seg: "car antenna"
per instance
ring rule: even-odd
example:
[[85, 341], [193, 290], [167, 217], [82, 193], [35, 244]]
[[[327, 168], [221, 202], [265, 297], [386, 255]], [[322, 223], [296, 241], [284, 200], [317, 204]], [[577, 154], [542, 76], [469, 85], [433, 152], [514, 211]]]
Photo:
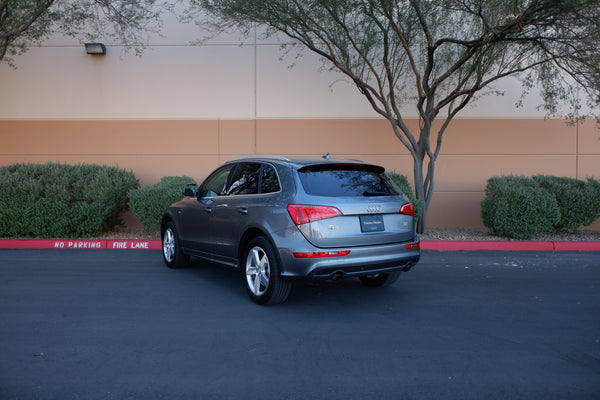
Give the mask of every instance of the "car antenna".
[[323, 158], [327, 160], [331, 159], [330, 158], [330, 153], [328, 152], [327, 154], [322, 157]]

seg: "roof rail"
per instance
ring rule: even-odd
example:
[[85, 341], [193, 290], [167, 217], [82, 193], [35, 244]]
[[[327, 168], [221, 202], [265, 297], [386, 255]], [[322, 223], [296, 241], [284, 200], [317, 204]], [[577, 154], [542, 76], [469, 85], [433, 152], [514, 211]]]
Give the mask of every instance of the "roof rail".
[[250, 156], [244, 156], [235, 158], [228, 160], [228, 162], [237, 161], [249, 160], [258, 159], [268, 159], [273, 160], [288, 161], [292, 161], [288, 158], [283, 156], [269, 155], [252, 155]]

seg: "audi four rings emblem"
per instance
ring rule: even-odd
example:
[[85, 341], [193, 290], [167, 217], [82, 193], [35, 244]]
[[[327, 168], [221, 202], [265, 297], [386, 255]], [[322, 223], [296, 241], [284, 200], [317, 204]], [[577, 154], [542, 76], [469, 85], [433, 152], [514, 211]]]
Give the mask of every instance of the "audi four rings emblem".
[[368, 205], [367, 208], [367, 212], [372, 213], [377, 213], [382, 211], [382, 209], [381, 205]]

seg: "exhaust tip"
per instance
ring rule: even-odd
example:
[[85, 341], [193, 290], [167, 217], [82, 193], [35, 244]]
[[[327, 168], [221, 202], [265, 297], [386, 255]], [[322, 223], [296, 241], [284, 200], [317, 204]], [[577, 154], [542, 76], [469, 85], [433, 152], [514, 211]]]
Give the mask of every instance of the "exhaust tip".
[[414, 264], [412, 263], [408, 263], [407, 265], [402, 268], [401, 267], [401, 271], [406, 272], [410, 270], [412, 268]]
[[343, 278], [344, 276], [344, 272], [341, 270], [336, 270], [330, 274], [328, 280], [332, 281], [333, 282], [337, 281]]

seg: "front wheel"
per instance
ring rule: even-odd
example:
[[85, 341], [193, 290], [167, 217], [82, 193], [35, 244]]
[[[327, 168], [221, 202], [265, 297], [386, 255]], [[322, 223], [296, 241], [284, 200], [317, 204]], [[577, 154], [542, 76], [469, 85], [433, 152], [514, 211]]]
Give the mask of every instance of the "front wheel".
[[179, 239], [173, 222], [168, 222], [165, 226], [165, 228], [162, 232], [162, 246], [163, 258], [167, 266], [171, 268], [180, 268], [189, 264], [189, 255], [184, 254], [180, 246]]
[[387, 273], [383, 273], [372, 275], [364, 276], [360, 276], [359, 279], [363, 285], [370, 287], [379, 287], [388, 286], [392, 284], [397, 281], [400, 275], [401, 270], [398, 270]]
[[280, 266], [274, 250], [269, 240], [265, 237], [259, 236], [250, 241], [246, 249], [245, 255], [243, 259], [244, 277], [245, 284], [248, 294], [253, 301], [260, 305], [271, 304], [280, 304], [286, 300], [291, 290], [291, 283], [280, 276]]

